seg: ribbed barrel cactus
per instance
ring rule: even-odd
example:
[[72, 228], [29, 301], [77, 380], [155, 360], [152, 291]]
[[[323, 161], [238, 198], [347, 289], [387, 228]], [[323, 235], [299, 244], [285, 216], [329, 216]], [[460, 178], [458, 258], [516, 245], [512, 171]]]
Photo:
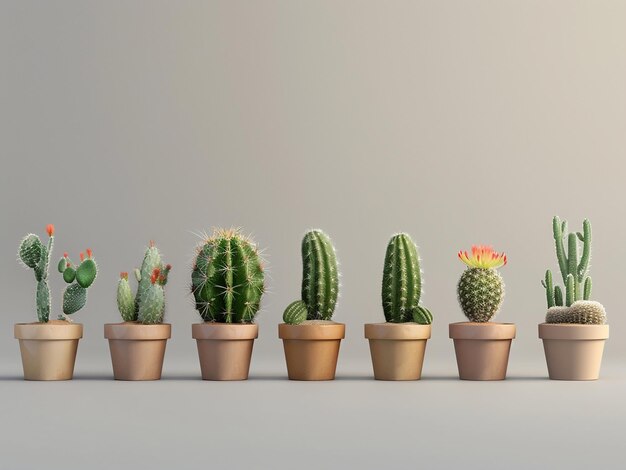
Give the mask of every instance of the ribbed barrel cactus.
[[[37, 283], [36, 294], [37, 315], [39, 322], [48, 322], [50, 318], [51, 306], [50, 290], [48, 283], [49, 261], [53, 250], [55, 229], [54, 225], [50, 224], [45, 228], [49, 237], [48, 242], [45, 246], [36, 234], [28, 234], [21, 241], [18, 253], [19, 259], [24, 266], [33, 269]], [[59, 261], [57, 267], [63, 278], [68, 285], [63, 294], [62, 307], [63, 314], [59, 314], [59, 319], [69, 321], [68, 315], [74, 314], [85, 306], [87, 299], [87, 290], [93, 283], [97, 276], [98, 269], [91, 250], [87, 249], [86, 254], [80, 252], [80, 264], [74, 265], [66, 252]]]
[[420, 262], [417, 247], [408, 234], [400, 233], [393, 236], [387, 246], [383, 273], [382, 290], [382, 303], [386, 321], [394, 323], [411, 322], [422, 324], [432, 324], [432, 314], [426, 307], [419, 305], [422, 289]]
[[[590, 301], [592, 289], [592, 280], [589, 274], [589, 264], [591, 256], [592, 238], [591, 224], [586, 218], [583, 222], [583, 232], [568, 232], [568, 223], [555, 215], [552, 226], [556, 252], [559, 268], [564, 285], [565, 295], [560, 286], [554, 284], [551, 270], [547, 269], [542, 285], [546, 292], [548, 311], [546, 318], [546, 323], [604, 324], [606, 320], [606, 314], [603, 306], [597, 302]], [[582, 252], [579, 259], [579, 244], [582, 244]], [[567, 237], [567, 253], [565, 249], [565, 241]]]
[[465, 251], [459, 251], [458, 256], [467, 266], [460, 279], [457, 286], [458, 300], [465, 315], [472, 322], [487, 322], [491, 320], [501, 307], [505, 293], [503, 280], [496, 268], [506, 265], [507, 261], [506, 255], [495, 252], [490, 246], [473, 246], [470, 255]]
[[[299, 324], [306, 320], [331, 320], [337, 301], [339, 289], [339, 278], [337, 261], [335, 250], [329, 237], [320, 230], [311, 230], [304, 235], [301, 248], [303, 264], [303, 275], [301, 293], [302, 299], [289, 305], [283, 315], [283, 322], [290, 324]], [[302, 309], [306, 309], [306, 316], [305, 316]]]
[[118, 309], [124, 321], [129, 322], [138, 322], [144, 324], [158, 324], [163, 322], [165, 307], [165, 297], [164, 288], [167, 283], [171, 265], [162, 263], [161, 254], [152, 240], [145, 252], [141, 268], [133, 270], [138, 284], [136, 294], [133, 295], [128, 279], [128, 272], [121, 272], [117, 290], [117, 301]]
[[204, 321], [230, 323], [252, 323], [260, 307], [261, 298], [265, 289], [263, 263], [257, 247], [251, 239], [242, 235], [239, 229], [216, 229], [211, 237], [207, 237], [198, 248], [192, 271], [192, 284], [191, 291], [195, 300], [196, 308]]

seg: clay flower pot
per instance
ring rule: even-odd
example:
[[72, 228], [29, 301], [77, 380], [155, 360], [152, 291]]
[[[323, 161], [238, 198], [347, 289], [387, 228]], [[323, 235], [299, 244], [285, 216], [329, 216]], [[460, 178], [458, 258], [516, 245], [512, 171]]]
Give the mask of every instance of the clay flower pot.
[[246, 380], [248, 377], [254, 341], [258, 336], [258, 324], [245, 324], [206, 322], [192, 325], [192, 337], [197, 340], [197, 344], [202, 376], [202, 380]]
[[345, 324], [329, 321], [317, 321], [313, 320], [296, 325], [279, 323], [279, 336], [283, 341], [289, 380], [309, 380], [313, 381], [326, 380], [334, 380], [341, 340], [345, 337]]
[[53, 320], [46, 323], [19, 323], [14, 325], [14, 335], [19, 341], [25, 380], [72, 380], [79, 339], [83, 337], [83, 324], [71, 323], [57, 320]]
[[543, 342], [550, 380], [597, 380], [599, 376], [605, 341], [609, 336], [609, 325], [561, 324], [553, 324], [543, 323], [538, 325], [539, 335]]
[[109, 342], [114, 378], [118, 380], [138, 381], [145, 380], [159, 380], [161, 376], [167, 340], [171, 337], [171, 324], [151, 324], [147, 325], [131, 322], [104, 324], [104, 336]]
[[376, 324], [365, 324], [364, 331], [369, 342], [375, 380], [417, 380], [421, 378], [421, 374], [427, 340], [431, 337], [431, 325], [423, 325], [415, 323], [380, 323]]
[[506, 374], [511, 343], [515, 337], [516, 329], [515, 325], [510, 323], [472, 322], [462, 322], [449, 324], [449, 337], [453, 338], [460, 380], [502, 380], [506, 378]]

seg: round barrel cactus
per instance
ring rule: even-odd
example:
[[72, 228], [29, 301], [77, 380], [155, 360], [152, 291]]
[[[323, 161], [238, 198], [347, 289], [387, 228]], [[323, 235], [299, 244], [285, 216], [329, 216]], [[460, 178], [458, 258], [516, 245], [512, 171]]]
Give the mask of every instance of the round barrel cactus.
[[501, 307], [504, 297], [504, 283], [497, 269], [507, 263], [506, 255], [495, 252], [491, 247], [483, 246], [473, 246], [471, 256], [465, 251], [459, 252], [458, 257], [468, 266], [462, 274], [457, 287], [458, 299], [463, 312], [471, 322], [487, 322], [491, 320]]
[[212, 236], [207, 238], [198, 248], [192, 271], [192, 285], [191, 290], [195, 300], [196, 308], [204, 321], [231, 323], [252, 323], [260, 307], [261, 298], [264, 292], [264, 274], [262, 261], [257, 248], [253, 241], [236, 229], [216, 229]]

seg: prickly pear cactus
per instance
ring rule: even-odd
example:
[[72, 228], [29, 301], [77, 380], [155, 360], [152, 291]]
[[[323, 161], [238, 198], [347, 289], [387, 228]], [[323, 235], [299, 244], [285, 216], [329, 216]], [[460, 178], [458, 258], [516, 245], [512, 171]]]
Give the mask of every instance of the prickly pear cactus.
[[98, 269], [91, 250], [86, 249], [87, 256], [81, 252], [80, 257], [81, 262], [77, 266], [73, 265], [66, 252], [58, 264], [58, 270], [62, 275], [64, 280], [68, 285], [63, 294], [63, 315], [72, 315], [84, 307], [87, 300], [87, 289], [92, 285], [96, 278]]
[[472, 322], [487, 322], [491, 320], [501, 307], [504, 296], [504, 284], [502, 278], [496, 269], [506, 264], [506, 255], [494, 252], [491, 247], [481, 246], [473, 246], [471, 256], [465, 251], [459, 252], [459, 257], [468, 267], [463, 273], [457, 286], [458, 300], [465, 315]]
[[128, 279], [128, 272], [121, 272], [117, 288], [117, 305], [123, 320], [127, 322], [139, 322], [143, 324], [158, 324], [163, 322], [165, 310], [165, 298], [164, 287], [167, 283], [171, 265], [162, 263], [161, 254], [152, 240], [145, 252], [141, 268], [134, 271], [138, 283], [137, 292], [133, 295]]
[[242, 235], [239, 229], [216, 229], [211, 237], [207, 237], [198, 248], [192, 271], [192, 286], [191, 291], [195, 300], [196, 308], [204, 321], [230, 323], [252, 323], [259, 309], [261, 298], [265, 290], [263, 264], [258, 249], [251, 239]]
[[401, 233], [393, 236], [387, 246], [383, 273], [382, 292], [382, 303], [386, 321], [395, 323], [410, 322], [416, 322], [422, 324], [432, 324], [432, 315], [428, 309], [419, 305], [422, 287], [419, 257], [417, 247], [408, 234]]
[[562, 306], [556, 306], [549, 308], [546, 317], [546, 323], [565, 323], [580, 324], [601, 325], [606, 323], [606, 313], [602, 304], [594, 301], [583, 301], [575, 301], [570, 307]]

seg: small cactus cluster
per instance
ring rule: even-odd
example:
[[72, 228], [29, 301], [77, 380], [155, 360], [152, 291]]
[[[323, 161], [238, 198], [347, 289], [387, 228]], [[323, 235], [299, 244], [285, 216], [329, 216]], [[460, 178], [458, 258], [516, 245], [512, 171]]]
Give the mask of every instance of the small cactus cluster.
[[507, 256], [503, 253], [497, 253], [489, 246], [473, 246], [471, 256], [465, 251], [459, 251], [458, 256], [467, 266], [460, 279], [457, 286], [458, 300], [465, 315], [472, 322], [487, 322], [491, 320], [501, 307], [504, 297], [504, 284], [501, 276], [496, 269], [507, 264]]
[[141, 268], [133, 271], [138, 284], [136, 293], [133, 295], [128, 279], [128, 272], [121, 272], [117, 288], [117, 305], [123, 320], [127, 322], [138, 322], [144, 324], [158, 324], [163, 322], [165, 307], [165, 297], [164, 288], [167, 283], [171, 265], [162, 263], [161, 254], [152, 240], [145, 253]]
[[[546, 323], [553, 323], [605, 324], [606, 320], [606, 314], [603, 306], [597, 302], [590, 301], [592, 288], [592, 280], [589, 274], [589, 265], [591, 256], [592, 238], [591, 224], [586, 218], [583, 222], [583, 232], [568, 232], [568, 222], [556, 216], [553, 219], [553, 234], [559, 268], [563, 280], [565, 295], [560, 286], [553, 284], [553, 277], [550, 268], [546, 272], [542, 285], [546, 292], [548, 311], [546, 317]], [[579, 259], [578, 248], [582, 242], [582, 252]], [[567, 254], [564, 244], [567, 233]]]
[[331, 320], [337, 301], [339, 289], [339, 278], [337, 261], [335, 250], [329, 237], [320, 230], [311, 230], [305, 234], [302, 243], [303, 276], [301, 292], [301, 300], [293, 302], [288, 306], [283, 315], [283, 321], [288, 324], [299, 324], [307, 320]]
[[433, 318], [431, 313], [426, 307], [419, 305], [422, 288], [420, 261], [416, 245], [408, 234], [400, 233], [393, 236], [387, 246], [383, 273], [382, 290], [382, 303], [386, 321], [395, 323], [414, 322], [421, 324], [431, 324]]
[[240, 229], [216, 229], [212, 236], [206, 238], [198, 248], [192, 271], [191, 291], [194, 297], [196, 308], [204, 321], [227, 323], [252, 323], [260, 307], [261, 298], [265, 290], [263, 263], [257, 247], [251, 239], [241, 234]]
[[[37, 314], [39, 322], [48, 322], [50, 318], [51, 304], [50, 291], [48, 283], [49, 260], [53, 249], [55, 228], [50, 223], [46, 229], [49, 239], [47, 245], [43, 244], [38, 236], [34, 234], [28, 234], [21, 241], [18, 254], [23, 265], [34, 270], [35, 278], [37, 282], [36, 295]], [[68, 285], [64, 292], [62, 305], [63, 315], [59, 315], [60, 319], [69, 320], [66, 315], [72, 315], [84, 307], [87, 300], [87, 289], [92, 285], [96, 278], [98, 269], [91, 250], [86, 249], [87, 256], [80, 252], [80, 263], [74, 266], [66, 252], [58, 263], [58, 270], [62, 275], [64, 280]]]

